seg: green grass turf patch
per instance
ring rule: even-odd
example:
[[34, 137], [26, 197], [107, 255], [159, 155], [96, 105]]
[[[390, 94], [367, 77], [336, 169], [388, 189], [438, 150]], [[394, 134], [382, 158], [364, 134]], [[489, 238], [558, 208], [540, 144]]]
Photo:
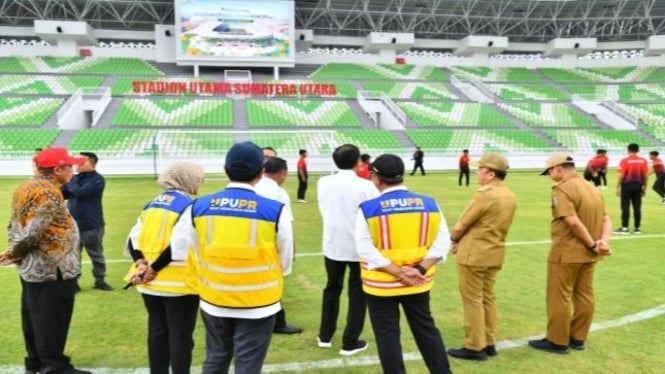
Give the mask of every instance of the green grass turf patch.
[[[92, 290], [93, 279], [89, 262], [84, 263], [80, 284], [84, 290], [78, 294], [66, 352], [77, 366], [91, 368], [147, 368], [146, 337], [147, 314], [137, 291], [122, 291], [122, 279], [130, 264], [121, 253], [128, 233], [145, 203], [159, 193], [160, 189], [152, 177], [108, 177], [104, 200], [106, 226], [105, 249], [108, 265], [107, 281], [117, 289], [113, 293]], [[514, 223], [510, 232], [507, 259], [496, 283], [498, 310], [498, 340], [513, 340], [543, 334], [546, 326], [545, 305], [545, 284], [546, 258], [549, 248], [550, 180], [532, 171], [510, 172], [507, 182], [517, 196], [518, 206]], [[499, 356], [481, 364], [451, 359], [453, 371], [463, 373], [551, 373], [574, 372], [597, 373], [620, 372], [656, 373], [662, 370], [661, 353], [665, 348], [661, 333], [665, 328], [665, 315], [592, 332], [587, 343], [587, 350], [562, 356], [539, 352], [527, 347], [499, 351]], [[615, 254], [597, 266], [595, 281], [597, 305], [595, 323], [610, 321], [665, 304], [665, 282], [662, 275], [665, 207], [650, 189], [644, 199], [642, 236], [614, 236], [611, 241]], [[286, 280], [284, 303], [289, 323], [304, 327], [305, 333], [298, 335], [273, 337], [266, 365], [338, 360], [345, 313], [340, 316], [332, 350], [316, 348], [322, 290], [325, 284], [325, 273], [320, 249], [321, 221], [316, 202], [316, 175], [311, 178], [306, 204], [293, 203], [297, 259], [293, 273]], [[25, 355], [20, 320], [20, 284], [14, 267], [0, 268], [0, 324], [3, 328], [0, 337], [0, 368], [21, 366]], [[454, 255], [449, 255], [447, 263], [439, 265], [436, 283], [431, 293], [433, 316], [448, 348], [457, 348], [463, 344], [462, 308], [458, 290]], [[405, 184], [413, 191], [433, 196], [441, 206], [450, 227], [470, 200], [475, 188], [458, 188], [456, 171], [408, 177]], [[24, 179], [3, 177], [0, 181], [0, 222], [8, 222], [12, 191]], [[378, 363], [367, 366], [349, 366], [326, 369], [306, 369], [306, 373], [381, 373]], [[196, 328], [193, 366], [201, 367], [205, 352], [204, 329], [200, 319]], [[612, 187], [602, 191], [614, 227], [619, 227], [619, 201]], [[202, 194], [221, 189], [226, 183], [224, 175], [207, 175]], [[370, 342], [370, 349], [352, 358], [376, 357], [376, 346], [368, 319], [362, 337]], [[404, 353], [418, 352], [407, 324], [402, 321], [402, 343]], [[406, 362], [408, 373], [427, 373], [421, 360]], [[292, 175], [284, 186], [295, 202], [296, 178]], [[616, 174], [610, 173], [610, 185], [614, 186]], [[346, 310], [346, 300], [343, 296], [341, 310]]]

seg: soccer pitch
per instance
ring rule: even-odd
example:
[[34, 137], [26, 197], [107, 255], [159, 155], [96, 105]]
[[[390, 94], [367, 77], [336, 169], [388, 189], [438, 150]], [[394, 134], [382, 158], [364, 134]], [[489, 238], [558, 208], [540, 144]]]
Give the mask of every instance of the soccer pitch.
[[[499, 356], [484, 362], [468, 362], [449, 358], [455, 373], [615, 373], [662, 373], [665, 322], [665, 282], [662, 269], [665, 253], [662, 243], [665, 237], [665, 207], [650, 188], [644, 199], [642, 235], [614, 236], [609, 240], [615, 254], [597, 265], [595, 277], [596, 312], [586, 351], [574, 351], [567, 355], [548, 354], [525, 346], [523, 339], [542, 336], [546, 328], [545, 299], [546, 258], [549, 248], [550, 188], [552, 181], [534, 171], [512, 171], [505, 182], [517, 195], [517, 212], [508, 239], [506, 263], [498, 276], [496, 287], [498, 316]], [[131, 262], [121, 254], [127, 235], [144, 205], [161, 191], [152, 177], [109, 177], [104, 198], [106, 225], [105, 249], [108, 270], [107, 281], [116, 288], [112, 293], [92, 290], [91, 266], [84, 255], [83, 275], [79, 282], [83, 290], [78, 294], [66, 351], [76, 367], [87, 368], [98, 374], [147, 373], [146, 325], [147, 315], [139, 294], [134, 290], [122, 291], [123, 278]], [[265, 367], [265, 372], [344, 373], [381, 373], [373, 333], [368, 318], [361, 338], [369, 340], [369, 350], [345, 359], [338, 354], [345, 317], [346, 301], [343, 295], [337, 334], [333, 338], [333, 349], [320, 349], [316, 345], [320, 313], [321, 295], [325, 282], [325, 273], [320, 249], [321, 221], [316, 202], [317, 174], [310, 178], [306, 204], [293, 203], [295, 240], [297, 257], [292, 275], [286, 278], [284, 302], [288, 323], [304, 327], [304, 333], [290, 336], [278, 335], [273, 336]], [[3, 328], [0, 337], [0, 373], [23, 373], [22, 365], [25, 354], [20, 319], [20, 284], [14, 267], [0, 268], [0, 324]], [[463, 345], [463, 315], [458, 289], [454, 255], [450, 254], [446, 263], [439, 266], [434, 287], [431, 292], [433, 316], [448, 348], [457, 348]], [[450, 228], [468, 202], [476, 187], [474, 174], [470, 188], [458, 188], [456, 171], [407, 176], [405, 183], [412, 191], [433, 196], [441, 207]], [[402, 321], [402, 344], [408, 373], [427, 373], [405, 321]], [[0, 222], [8, 222], [12, 192], [23, 178], [0, 178]], [[616, 171], [608, 175], [609, 189], [601, 190], [614, 228], [620, 225], [619, 200], [614, 194]], [[199, 372], [205, 353], [204, 329], [199, 317], [195, 338], [193, 372]], [[208, 193], [225, 187], [226, 179], [222, 174], [207, 175], [201, 193]], [[295, 202], [296, 179], [292, 174], [284, 186]]]

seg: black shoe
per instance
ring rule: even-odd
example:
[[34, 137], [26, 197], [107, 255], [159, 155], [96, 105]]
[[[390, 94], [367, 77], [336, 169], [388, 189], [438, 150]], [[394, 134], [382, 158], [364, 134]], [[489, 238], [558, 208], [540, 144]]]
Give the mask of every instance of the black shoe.
[[569, 345], [571, 349], [578, 350], [584, 350], [585, 348], [585, 343], [583, 340], [579, 340], [572, 338], [570, 338]]
[[25, 374], [39, 374], [39, 369], [35, 370], [30, 369], [26, 369], [25, 372]]
[[494, 357], [498, 354], [496, 350], [495, 345], [489, 345], [484, 348], [484, 350], [486, 355], [490, 357]]
[[112, 291], [113, 289], [114, 288], [107, 283], [103, 281], [100, 282], [96, 282], [94, 286], [92, 287], [95, 289], [97, 289], [105, 291]]
[[552, 353], [563, 354], [568, 354], [569, 350], [567, 346], [555, 344], [551, 342], [545, 338], [538, 340], [531, 340], [527, 343], [533, 348], [545, 351]]
[[286, 325], [274, 328], [273, 333], [284, 334], [298, 334], [303, 332], [303, 328], [294, 326]]
[[458, 349], [450, 349], [447, 351], [448, 355], [456, 358], [468, 360], [483, 361], [489, 359], [485, 351], [486, 350], [477, 351], [469, 349], [463, 347]]
[[366, 341], [362, 340], [357, 340], [359, 341], [355, 344], [350, 346], [343, 346], [341, 350], [339, 352], [340, 355], [346, 356], [350, 356], [362, 351], [366, 350], [368, 348], [368, 344]]

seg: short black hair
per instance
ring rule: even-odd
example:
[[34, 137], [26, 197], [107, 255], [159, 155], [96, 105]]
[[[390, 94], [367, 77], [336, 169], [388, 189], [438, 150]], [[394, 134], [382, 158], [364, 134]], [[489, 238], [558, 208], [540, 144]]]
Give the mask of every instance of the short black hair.
[[360, 158], [360, 152], [358, 147], [352, 144], [343, 144], [335, 149], [333, 153], [333, 159], [336, 166], [340, 169], [345, 170], [352, 169], [357, 166], [358, 162]]
[[363, 153], [360, 157], [361, 161], [364, 162], [368, 161], [371, 157], [369, 154], [365, 153]]
[[500, 170], [490, 169], [495, 175], [498, 179], [502, 181], [505, 180], [506, 176], [507, 176], [507, 172], [505, 171]]
[[469, 152], [468, 149], [464, 149], [463, 152], [464, 153], [468, 153]]
[[264, 163], [264, 172], [267, 174], [274, 174], [284, 170], [284, 171], [288, 170], [287, 163], [284, 159], [277, 157], [271, 157], [266, 159]]
[[652, 151], [651, 150], [650, 155], [656, 156], [656, 158], [659, 154], [659, 152], [657, 151]]
[[307, 150], [303, 149], [300, 149], [299, 151], [299, 155], [301, 156], [305, 154], [306, 152], [307, 154]]
[[98, 158], [96, 154], [91, 152], [80, 152], [79, 154], [88, 158], [93, 165], [96, 165], [98, 162]]
[[265, 151], [265, 150], [272, 151], [275, 155], [276, 157], [278, 153], [277, 152], [273, 147], [267, 146], [266, 147], [262, 147], [262, 150]]
[[43, 148], [35, 148], [34, 152], [35, 150], [35, 152], [39, 152], [43, 151]]
[[636, 143], [630, 143], [627, 148], [629, 152], [631, 152], [635, 153], [639, 152], [639, 145]]

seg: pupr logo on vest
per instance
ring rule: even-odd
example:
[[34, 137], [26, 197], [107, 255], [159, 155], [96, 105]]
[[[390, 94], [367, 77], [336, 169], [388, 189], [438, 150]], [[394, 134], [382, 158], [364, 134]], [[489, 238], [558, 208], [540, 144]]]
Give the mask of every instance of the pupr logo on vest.
[[257, 207], [257, 201], [253, 200], [236, 198], [215, 198], [210, 201], [210, 209], [224, 210], [241, 211], [256, 211]]
[[153, 200], [153, 202], [157, 204], [170, 205], [175, 199], [175, 197], [170, 195], [160, 195]]
[[409, 210], [421, 208], [425, 206], [424, 202], [422, 198], [400, 198], [396, 199], [389, 199], [381, 201], [381, 210]]

